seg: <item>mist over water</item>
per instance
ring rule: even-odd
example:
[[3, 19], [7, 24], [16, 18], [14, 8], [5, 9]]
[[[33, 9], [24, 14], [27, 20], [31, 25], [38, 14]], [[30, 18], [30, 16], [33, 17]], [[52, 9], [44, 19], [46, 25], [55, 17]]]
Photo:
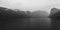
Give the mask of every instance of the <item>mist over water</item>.
[[[56, 5], [54, 4], [51, 5], [50, 1], [47, 0], [34, 0], [32, 1], [32, 0], [0, 0], [1, 1], [0, 6], [4, 7], [11, 8], [11, 9], [18, 9], [23, 11], [33, 11], [33, 13], [32, 13], [33, 15], [32, 15], [33, 17], [31, 17], [29, 16], [29, 18], [21, 18], [21, 17], [20, 18], [12, 18], [12, 16], [11, 17], [9, 16], [10, 18], [5, 18], [4, 17], [2, 18], [1, 16], [0, 19], [1, 20], [0, 23], [1, 25], [0, 25], [2, 30], [60, 30], [60, 20], [57, 19], [48, 18], [48, 15], [50, 15], [48, 13], [50, 13], [50, 10], [52, 7], [56, 7]], [[38, 10], [41, 10], [41, 12], [39, 12]], [[44, 12], [46, 12], [45, 14]], [[43, 11], [45, 11], [43, 12]], [[47, 13], [47, 12], [49, 12]], [[3, 20], [5, 20], [3, 21]], [[36, 12], [37, 11], [37, 12]], [[41, 13], [42, 12], [42, 13]], [[2, 20], [1, 19], [2, 19]], [[3, 29], [2, 28], [3, 28]]]
[[[0, 24], [1, 24], [0, 26], [1, 26], [1, 28], [4, 28], [2, 30], [50, 30], [51, 29], [51, 22], [50, 19], [48, 18], [48, 16], [47, 16], [47, 12], [44, 11], [40, 11], [40, 10], [39, 11], [35, 11], [31, 13], [31, 15], [27, 15], [30, 14], [30, 11], [28, 11], [25, 13], [25, 11], [13, 11], [14, 10], [8, 9], [7, 11], [5, 8], [2, 7], [0, 7], [0, 11], [1, 13], [0, 13]], [[19, 14], [19, 13], [21, 13]], [[20, 14], [22, 14], [20, 15]]]

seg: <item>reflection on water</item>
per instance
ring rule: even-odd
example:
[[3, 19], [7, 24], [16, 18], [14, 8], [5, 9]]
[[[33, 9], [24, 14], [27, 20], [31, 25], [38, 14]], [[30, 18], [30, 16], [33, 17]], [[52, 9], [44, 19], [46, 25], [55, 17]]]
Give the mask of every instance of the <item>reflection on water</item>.
[[53, 30], [60, 30], [60, 19], [51, 19], [52, 29]]
[[32, 18], [31, 21], [31, 26], [32, 30], [33, 28], [37, 30], [51, 30], [51, 22], [49, 18]]
[[[60, 20], [47, 18], [27, 18], [23, 19], [9, 19], [14, 21], [6, 21], [4, 25], [5, 26], [4, 30], [60, 30]], [[3, 26], [3, 25], [2, 24], [2, 26]]]

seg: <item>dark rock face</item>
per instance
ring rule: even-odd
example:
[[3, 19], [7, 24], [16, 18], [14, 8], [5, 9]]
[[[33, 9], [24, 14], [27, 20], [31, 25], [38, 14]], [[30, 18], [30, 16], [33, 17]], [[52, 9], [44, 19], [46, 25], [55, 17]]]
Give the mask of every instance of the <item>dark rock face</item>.
[[60, 18], [60, 9], [54, 8], [52, 8], [51, 11], [50, 16], [48, 17], [53, 18]]
[[[7, 19], [17, 19], [17, 18], [21, 18], [22, 19], [22, 18], [30, 18], [31, 16], [30, 14], [32, 13], [30, 11], [26, 11], [26, 13], [24, 11], [13, 11], [12, 9], [8, 9], [8, 8], [0, 7], [0, 18], [3, 21], [3, 20], [7, 20]], [[29, 13], [28, 12], [29, 12]], [[30, 14], [29, 13], [30, 13]]]

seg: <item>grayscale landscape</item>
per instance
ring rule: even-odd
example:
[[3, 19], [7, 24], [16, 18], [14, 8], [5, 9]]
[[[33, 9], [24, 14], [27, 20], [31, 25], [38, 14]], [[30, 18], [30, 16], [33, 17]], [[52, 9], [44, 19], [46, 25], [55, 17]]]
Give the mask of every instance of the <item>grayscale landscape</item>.
[[60, 0], [0, 0], [0, 30], [60, 30]]

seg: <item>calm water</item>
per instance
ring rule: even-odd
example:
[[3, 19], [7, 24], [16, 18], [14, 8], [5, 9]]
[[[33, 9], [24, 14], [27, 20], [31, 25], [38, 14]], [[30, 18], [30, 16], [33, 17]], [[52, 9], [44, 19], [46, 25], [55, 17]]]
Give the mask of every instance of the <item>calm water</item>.
[[[47, 18], [26, 18], [22, 19], [10, 19], [9, 21], [5, 21], [3, 25], [1, 21], [1, 28], [2, 28], [5, 30], [60, 30], [60, 20]], [[4, 27], [5, 28], [3, 28], [3, 27]]]

